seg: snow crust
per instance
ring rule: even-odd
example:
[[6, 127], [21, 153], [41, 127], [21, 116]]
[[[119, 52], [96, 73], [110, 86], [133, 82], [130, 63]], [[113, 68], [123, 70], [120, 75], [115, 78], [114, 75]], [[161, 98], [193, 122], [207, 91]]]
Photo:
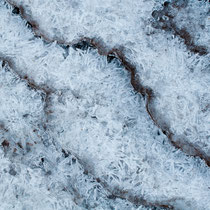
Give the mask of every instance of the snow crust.
[[[151, 23], [152, 19], [151, 14], [156, 9], [160, 9], [164, 1], [116, 1], [68, 1], [64, 0], [58, 1], [36, 1], [23, 0], [14, 2], [19, 5], [24, 5], [28, 14], [29, 14], [37, 21], [40, 28], [45, 33], [52, 39], [63, 40], [67, 42], [71, 42], [79, 37], [95, 37], [102, 40], [111, 48], [115, 46], [124, 46], [126, 55], [136, 66], [143, 84], [150, 87], [155, 91], [156, 99], [155, 104], [160, 118], [164, 118], [171, 129], [173, 133], [191, 143], [195, 144], [208, 154], [210, 150], [210, 128], [210, 112], [209, 107], [210, 95], [209, 55], [203, 56], [199, 56], [188, 52], [182, 40], [171, 33], [164, 32], [152, 28]], [[175, 16], [174, 21], [179, 29], [187, 29], [196, 44], [200, 44], [208, 47], [210, 43], [209, 36], [209, 15], [208, 17], [209, 4], [204, 1], [198, 1], [190, 0], [185, 8], [178, 9], [174, 9]], [[177, 5], [182, 5], [184, 1], [178, 1]]]
[[43, 111], [43, 103], [41, 97], [41, 93], [33, 90], [30, 90], [27, 86], [26, 82], [22, 81], [18, 77], [15, 73], [11, 72], [12, 70], [7, 66], [0, 69], [0, 84], [1, 88], [0, 90], [1, 100], [0, 104], [1, 114], [1, 123], [3, 124], [4, 128], [10, 131], [10, 140], [11, 140], [17, 143], [19, 142], [23, 146], [25, 146], [26, 142], [31, 143], [36, 139], [34, 132], [39, 125], [42, 121], [44, 116]]
[[[0, 151], [1, 203], [3, 209], [133, 209], [144, 209], [143, 205], [138, 207], [123, 199], [107, 199], [109, 193], [121, 190], [131, 196], [137, 196], [153, 203], [169, 203], [177, 209], [209, 209], [210, 185], [210, 170], [200, 158], [189, 157], [169, 144], [167, 137], [156, 127], [146, 112], [144, 99], [133, 91], [130, 81], [130, 75], [117, 63], [108, 63], [105, 58], [92, 49], [85, 52], [71, 48], [65, 50], [56, 43], [47, 44], [41, 39], [36, 38], [19, 16], [12, 14], [12, 8], [0, 0], [0, 57], [12, 60], [14, 69], [0, 62], [0, 103], [1, 141], [8, 140], [12, 149], [3, 146]], [[116, 45], [124, 45], [126, 55], [137, 67], [142, 83], [155, 91], [155, 106], [159, 113], [167, 122], [174, 133], [184, 137], [190, 142], [199, 146], [208, 154], [210, 150], [210, 112], [209, 108], [210, 94], [209, 57], [189, 53], [181, 40], [169, 33], [154, 29], [150, 24], [152, 11], [161, 6], [162, 1], [72, 1], [37, 1], [23, 0], [16, 3], [23, 5], [29, 15], [38, 22], [41, 30], [53, 39], [61, 39], [70, 42], [81, 36], [101, 38], [110, 48]], [[181, 10], [176, 17], [176, 22], [185, 25], [191, 24], [197, 26], [199, 21], [206, 26], [199, 28], [189, 30], [194, 36], [197, 43], [208, 45], [208, 37], [207, 3], [190, 1], [187, 11]], [[45, 111], [44, 91], [31, 89], [18, 75], [26, 75], [41, 87], [45, 85], [56, 91], [50, 97], [50, 104]], [[99, 177], [107, 186], [98, 183], [94, 177]], [[66, 156], [61, 152], [62, 148], [71, 152]], [[191, 19], [193, 12], [198, 19]], [[17, 142], [21, 142], [22, 148], [18, 147]], [[43, 124], [48, 126], [44, 129]]]

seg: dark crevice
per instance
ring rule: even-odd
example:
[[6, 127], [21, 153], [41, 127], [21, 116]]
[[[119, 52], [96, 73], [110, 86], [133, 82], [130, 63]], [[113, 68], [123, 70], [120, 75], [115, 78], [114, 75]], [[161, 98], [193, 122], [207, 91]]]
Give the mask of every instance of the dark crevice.
[[182, 28], [180, 29], [173, 20], [176, 16], [179, 10], [186, 8], [188, 4], [188, 0], [177, 0], [170, 2], [168, 1], [164, 2], [163, 7], [164, 8], [159, 10], [155, 10], [152, 12], [152, 16], [154, 19], [152, 26], [157, 29], [161, 29], [168, 32], [171, 32], [176, 36], [180, 37], [184, 42], [184, 43], [189, 51], [196, 54], [199, 54], [200, 56], [209, 54], [208, 53], [208, 49], [204, 46], [196, 45], [193, 38], [187, 30], [186, 28]]
[[12, 13], [18, 15], [20, 13], [20, 9], [18, 7], [14, 7], [14, 10], [13, 8]]
[[6, 140], [4, 140], [1, 144], [4, 148], [7, 147], [9, 147], [9, 142]]
[[46, 44], [51, 43], [56, 41], [57, 43], [58, 44], [63, 46], [72, 45], [72, 43], [67, 44], [64, 40], [57, 38], [55, 38], [53, 39], [48, 36], [45, 31], [42, 31], [37, 22], [33, 19], [32, 19], [30, 15], [26, 13], [26, 12], [22, 5], [18, 5], [14, 2], [11, 0], [5, 0], [5, 2], [6, 2], [13, 7], [12, 13], [15, 15], [19, 15], [24, 21], [26, 21], [27, 26], [31, 29], [34, 34], [35, 37], [38, 38], [42, 38], [43, 42], [48, 43]]
[[[44, 103], [44, 112], [47, 117], [49, 113], [50, 101], [51, 95], [56, 93], [56, 90], [52, 88], [51, 88], [47, 85], [40, 85], [36, 84], [34, 80], [28, 77], [30, 76], [26, 75], [23, 76], [23, 75], [19, 73], [21, 71], [17, 71], [16, 67], [13, 61], [9, 58], [5, 56], [0, 56], [0, 60], [2, 60], [2, 67], [7, 69], [6, 70], [6, 71], [10, 71], [14, 73], [18, 78], [26, 83], [29, 89], [36, 91], [39, 91], [41, 95], [42, 99]], [[44, 125], [43, 127], [45, 127]]]
[[[161, 129], [163, 134], [165, 134], [168, 138], [169, 139], [171, 144], [176, 148], [181, 150], [182, 151], [187, 155], [195, 157], [198, 157], [205, 161], [205, 162], [209, 167], [210, 165], [210, 156], [203, 151], [199, 146], [196, 146], [186, 140], [184, 136], [178, 137], [170, 130], [169, 126], [165, 123], [163, 119], [157, 116], [158, 111], [154, 108], [154, 104], [155, 96], [154, 92], [151, 88], [143, 86], [141, 82], [137, 73], [136, 67], [130, 62], [126, 59], [126, 57], [123, 52], [123, 51], [118, 48], [114, 48], [108, 51], [107, 52], [107, 47], [103, 47], [103, 43], [99, 42], [95, 39], [84, 37], [79, 43], [78, 45], [80, 50], [81, 48], [81, 43], [84, 43], [86, 47], [87, 46], [94, 46], [94, 49], [97, 49], [99, 54], [105, 56], [107, 56], [108, 61], [111, 62], [111, 60], [115, 59], [119, 61], [122, 67], [123, 67], [128, 71], [130, 72], [131, 80], [131, 84], [134, 89], [137, 93], [140, 93], [145, 99], [146, 97], [146, 108], [147, 112], [157, 127]], [[77, 49], [76, 46], [75, 49]]]
[[[106, 190], [108, 194], [107, 197], [109, 199], [113, 200], [117, 199], [126, 200], [138, 207], [139, 206], [143, 206], [152, 209], [174, 209], [174, 207], [168, 203], [176, 201], [176, 199], [168, 200], [170, 201], [160, 202], [149, 202], [145, 199], [142, 197], [137, 196], [132, 194], [131, 192], [122, 190], [118, 188], [112, 189], [111, 188], [107, 183], [107, 182], [100, 178], [95, 176], [95, 174], [91, 172], [88, 168], [86, 163], [76, 155], [71, 153], [70, 151], [65, 151], [67, 150], [62, 149], [62, 153], [65, 155], [66, 154], [71, 155], [75, 157], [75, 162], [78, 161], [78, 162], [82, 167], [83, 165], [83, 174], [88, 176], [92, 176], [94, 182], [98, 183], [102, 188]], [[176, 198], [179, 199], [181, 198]]]

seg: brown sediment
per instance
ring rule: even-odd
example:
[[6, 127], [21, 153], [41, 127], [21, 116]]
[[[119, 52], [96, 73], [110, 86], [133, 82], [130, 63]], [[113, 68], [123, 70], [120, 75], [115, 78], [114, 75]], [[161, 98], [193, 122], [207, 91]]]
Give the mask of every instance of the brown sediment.
[[120, 188], [116, 188], [112, 190], [110, 188], [107, 184], [107, 183], [101, 180], [99, 179], [101, 178], [97, 178], [97, 182], [100, 183], [103, 187], [105, 189], [111, 194], [107, 196], [109, 199], [113, 199], [114, 200], [118, 198], [123, 199], [121, 200], [126, 200], [136, 205], [137, 206], [141, 206], [141, 205], [145, 207], [155, 209], [159, 208], [164, 209], [174, 209], [174, 206], [170, 204], [177, 200], [179, 200], [179, 198], [174, 199], [160, 202], [156, 201], [157, 202], [150, 202], [147, 200], [143, 198], [136, 195], [133, 195], [131, 192], [119, 189]]
[[[49, 109], [49, 108], [51, 104], [51, 96], [52, 94], [56, 94], [56, 91], [46, 85], [40, 85], [36, 84], [34, 80], [30, 78], [26, 75], [22, 75], [17, 69], [12, 59], [8, 57], [1, 54], [0, 55], [0, 59], [2, 62], [2, 68], [5, 68], [7, 72], [8, 71], [12, 72], [18, 78], [26, 83], [29, 89], [40, 92], [44, 105], [43, 109], [44, 111], [45, 117], [42, 123], [41, 124], [44, 130], [48, 129], [46, 125], [48, 121]], [[6, 132], [8, 132], [8, 129], [5, 128], [3, 124], [1, 125], [0, 126], [0, 130], [2, 130]], [[23, 149], [23, 145], [19, 142], [15, 143], [19, 149]], [[30, 143], [26, 142], [26, 145], [30, 145]], [[33, 131], [37, 131], [35, 128]], [[39, 137], [38, 133], [37, 136], [38, 137]]]
[[110, 199], [114, 200], [117, 199], [126, 200], [135, 205], [136, 206], [143, 206], [152, 209], [174, 209], [173, 205], [169, 204], [171, 203], [173, 203], [177, 200], [183, 200], [180, 198], [176, 198], [160, 202], [158, 201], [154, 202], [150, 202], [143, 198], [132, 194], [131, 192], [123, 190], [119, 188], [117, 188], [111, 189], [111, 188], [104, 180], [100, 178], [95, 176], [96, 175], [90, 171], [92, 170], [89, 170], [88, 164], [81, 159], [76, 155], [69, 151], [62, 149], [62, 152], [65, 158], [71, 155], [75, 157], [75, 160], [77, 160], [79, 164], [83, 167], [84, 172], [82, 172], [86, 175], [91, 175], [94, 181], [97, 183], [108, 193], [107, 198]]
[[0, 54], [0, 59], [2, 62], [2, 68], [7, 68], [7, 70], [11, 71], [21, 80], [25, 81], [27, 84], [29, 88], [34, 90], [43, 92], [47, 95], [55, 91], [47, 85], [37, 85], [33, 79], [32, 79], [27, 75], [23, 75], [17, 71], [17, 69], [14, 62], [13, 61], [10, 57]]
[[[174, 24], [173, 18], [176, 16], [170, 11], [174, 9], [174, 8], [179, 10], [185, 8], [188, 4], [188, 0], [185, 1], [181, 0], [175, 0], [171, 3], [167, 1], [163, 3], [163, 10], [157, 10], [153, 11], [152, 15], [156, 20], [157, 21], [152, 23], [153, 27], [174, 33], [175, 36], [179, 36], [182, 40], [183, 39], [187, 49], [193, 53], [197, 53], [200, 55], [204, 55], [208, 54], [207, 48], [205, 46], [197, 45], [194, 42], [193, 38], [187, 30], [186, 28], [179, 29], [175, 23]], [[70, 42], [66, 42], [66, 41], [57, 37], [51, 38], [47, 35], [47, 32], [43, 31], [40, 27], [37, 21], [34, 20], [31, 16], [32, 15], [27, 14], [23, 6], [22, 5], [18, 5], [14, 2], [11, 0], [6, 0], [6, 3], [7, 2], [14, 7], [13, 11], [15, 11], [12, 13], [20, 15], [23, 20], [27, 21], [28, 26], [31, 28], [34, 33], [35, 37], [38, 37], [49, 43], [55, 42], [55, 41], [60, 45], [64, 45], [68, 47], [72, 45], [72, 44], [76, 44], [77, 41]], [[86, 47], [87, 46], [83, 45], [82, 49], [85, 49]], [[101, 49], [99, 50], [104, 50], [104, 45]], [[165, 19], [164, 16], [168, 18], [169, 19]]]
[[20, 80], [25, 81], [28, 87], [29, 88], [36, 91], [40, 91], [41, 93], [42, 99], [44, 102], [44, 112], [46, 117], [46, 121], [43, 126], [44, 130], [46, 128], [47, 118], [47, 117], [49, 113], [50, 101], [51, 95], [56, 93], [56, 90], [52, 88], [47, 85], [40, 85], [36, 84], [36, 82], [27, 75], [22, 75], [17, 69], [14, 62], [13, 63], [12, 59], [6, 56], [3, 56], [1, 53], [0, 55], [0, 59], [2, 62], [2, 66], [3, 68], [7, 68], [7, 70], [12, 71]]
[[[75, 155], [74, 155], [80, 164], [83, 166], [84, 170], [84, 174], [87, 174], [85, 175], [91, 174], [96, 182], [106, 190], [108, 194], [107, 198], [110, 199], [114, 199], [118, 198], [121, 199], [126, 200], [137, 206], [143, 206], [151, 208], [156, 208], [173, 209], [172, 205], [167, 204], [167, 201], [163, 204], [159, 202], [153, 202], [155, 203], [149, 202], [144, 198], [140, 198], [131, 194], [130, 192], [124, 191], [119, 189], [111, 190], [107, 183], [99, 178], [95, 178], [94, 174], [90, 172], [86, 166], [86, 164]], [[28, 76], [21, 76], [16, 70], [16, 66], [15, 68], [14, 64], [11, 59], [4, 57], [0, 57], [0, 60], [2, 60], [2, 64], [3, 68], [7, 68], [7, 70], [12, 71], [21, 79], [25, 81], [31, 89], [45, 92], [47, 95], [48, 91], [45, 88], [38, 86], [34, 81], [29, 79]], [[74, 193], [76, 197], [75, 197], [74, 201], [77, 205], [82, 198], [81, 196], [76, 189], [72, 187], [73, 193]], [[5, 148], [9, 147], [9, 141], [5, 140], [2, 142], [2, 146]], [[64, 157], [68, 157], [70, 153], [65, 151], [66, 150], [61, 150], [64, 155]], [[16, 144], [18, 148], [23, 149], [22, 143], [18, 142], [14, 144]], [[81, 42], [87, 42], [88, 47], [90, 44], [92, 45], [93, 43], [89, 43], [88, 44], [87, 39], [85, 39]], [[0, 125], [0, 128], [6, 130], [4, 131], [8, 131], [3, 125]], [[18, 149], [14, 148], [13, 152], [16, 152], [17, 150]], [[34, 144], [26, 143], [26, 144], [31, 146]], [[42, 126], [44, 127], [46, 126], [47, 122]], [[130, 66], [128, 62], [127, 66]]]
[[[5, 138], [4, 137], [2, 143], [1, 141], [1, 145], [3, 148], [5, 152], [8, 148], [10, 148], [11, 144], [9, 143], [11, 143], [9, 139]], [[3, 133], [8, 133], [9, 131], [2, 122], [1, 124], [0, 122], [0, 132]]]
[[[11, 0], [6, 0], [4, 1], [11, 5], [14, 9], [13, 8], [13, 13], [20, 16], [23, 20], [25, 20], [27, 24], [31, 29], [33, 32], [35, 37], [38, 38], [42, 38], [43, 40], [44, 41], [48, 43], [57, 42], [57, 44], [64, 45], [68, 45], [65, 40], [59, 39], [58, 37], [54, 38], [50, 38], [46, 33], [45, 31], [41, 30], [41, 28], [39, 26], [38, 22], [31, 18], [32, 17], [28, 14], [27, 13], [22, 5], [19, 5]], [[72, 44], [70, 43], [69, 43], [70, 45]]]
[[204, 55], [208, 55], [208, 51], [206, 47], [204, 46], [194, 44], [194, 40], [190, 33], [188, 32], [186, 28], [182, 28], [180, 29], [173, 20], [175, 17], [178, 11], [184, 8], [186, 8], [188, 4], [188, 0], [184, 1], [185, 0], [175, 0], [171, 2], [171, 3], [167, 1], [163, 3], [163, 9], [153, 11], [152, 15], [155, 21], [152, 24], [153, 27], [157, 29], [161, 29], [165, 31], [171, 32], [176, 36], [180, 37], [184, 42], [184, 43], [189, 51], [196, 54], [197, 52], [200, 56]]
[[[29, 23], [35, 35], [36, 36], [41, 37], [44, 41], [51, 42], [55, 42], [66, 47], [72, 46], [75, 49], [85, 50], [89, 48], [93, 48], [97, 50], [99, 54], [106, 57], [109, 62], [114, 59], [118, 60], [123, 68], [127, 70], [130, 74], [130, 82], [134, 90], [142, 95], [146, 100], [146, 110], [150, 117], [153, 121], [157, 127], [161, 129], [163, 133], [167, 136], [171, 144], [176, 148], [181, 150], [187, 155], [200, 158], [205, 161], [208, 166], [210, 166], [210, 156], [209, 156], [199, 148], [192, 144], [187, 142], [184, 138], [178, 138], [163, 121], [163, 119], [157, 117], [157, 110], [154, 108], [153, 103], [155, 99], [154, 91], [150, 88], [142, 85], [140, 80], [135, 66], [128, 60], [123, 52], [123, 47], [112, 48], [111, 51], [102, 41], [93, 38], [83, 37], [76, 41], [70, 43], [63, 40], [57, 39], [53, 39], [49, 38], [46, 34], [41, 31], [37, 22], [32, 19], [29, 15], [27, 15], [23, 7], [15, 5], [11, 0], [7, 0], [7, 2], [20, 11], [20, 16]], [[99, 177], [94, 179], [104, 187], [110, 194], [110, 198], [118, 198], [125, 199], [131, 202], [136, 205], [142, 205], [152, 207], [159, 207], [164, 208], [173, 209], [173, 206], [165, 204], [161, 204], [157, 202], [153, 203], [149, 202], [143, 198], [139, 198], [129, 193], [119, 189], [114, 191], [110, 189], [106, 182], [102, 181]], [[202, 55], [207, 53], [205, 50], [200, 52], [200, 48], [193, 43], [189, 34], [183, 29], [182, 31], [178, 31], [174, 24], [169, 22], [169, 27], [166, 23], [166, 29], [173, 29], [176, 33], [178, 35], [185, 40], [186, 44], [191, 52], [197, 53], [196, 49], [198, 49], [198, 54]], [[46, 101], [50, 99], [51, 90], [40, 87], [33, 82], [27, 78], [21, 78], [27, 80], [31, 87], [34, 87], [35, 89], [44, 91], [48, 97]], [[80, 159], [81, 165], [85, 166], [85, 165]], [[63, 152], [65, 156], [69, 154]]]
[[44, 40], [48, 42], [53, 42], [53, 40], [49, 39], [48, 36], [45, 36], [45, 33], [41, 31], [37, 22], [31, 18], [31, 16], [26, 13], [22, 5], [18, 5], [14, 2], [11, 0], [6, 0], [6, 2], [12, 6], [13, 6], [13, 10], [12, 12], [17, 15], [20, 15], [21, 18], [26, 21], [28, 26], [33, 30], [34, 34], [36, 37], [40, 37], [41, 38], [42, 36], [43, 40]]
[[[167, 136], [170, 142], [175, 148], [179, 149], [185, 153], [187, 155], [195, 157], [198, 157], [205, 161], [205, 162], [209, 167], [210, 165], [210, 156], [204, 152], [201, 148], [190, 143], [186, 140], [184, 136], [176, 136], [170, 129], [168, 125], [164, 121], [163, 117], [158, 116], [158, 113], [153, 104], [155, 99], [155, 95], [153, 90], [150, 88], [142, 85], [137, 73], [136, 67], [130, 62], [126, 59], [126, 57], [122, 51], [118, 48], [114, 48], [107, 52], [104, 49], [98, 49], [104, 46], [100, 43], [96, 43], [98, 42], [94, 39], [87, 38], [83, 38], [83, 41], [89, 42], [89, 46], [93, 45], [98, 51], [99, 54], [102, 55], [109, 57], [112, 57], [112, 59], [117, 59], [126, 70], [130, 72], [131, 82], [131, 84], [134, 90], [139, 93], [144, 97], [146, 98], [146, 108], [147, 112], [157, 127], [161, 129], [163, 133]], [[103, 48], [106, 49], [106, 47]]]

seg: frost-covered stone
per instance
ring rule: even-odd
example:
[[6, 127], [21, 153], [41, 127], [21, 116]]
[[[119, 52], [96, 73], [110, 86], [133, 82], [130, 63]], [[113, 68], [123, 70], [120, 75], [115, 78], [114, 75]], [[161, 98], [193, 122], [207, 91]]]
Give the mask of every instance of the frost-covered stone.
[[[44, 104], [42, 100], [42, 94], [45, 94], [40, 91], [36, 91], [31, 89], [27, 82], [22, 79], [12, 70], [6, 62], [2, 68], [3, 62], [0, 62], [0, 98], [1, 96], [0, 107], [1, 112], [0, 115], [0, 122], [3, 126], [2, 130], [8, 130], [9, 134], [7, 135], [10, 141], [19, 144], [20, 147], [25, 147], [27, 142], [28, 143], [38, 142], [39, 140], [36, 132], [37, 128], [41, 128], [45, 117], [43, 108]], [[5, 140], [3, 137], [1, 141]]]
[[[12, 1], [19, 5], [23, 5], [28, 16], [37, 21], [40, 31], [43, 31], [49, 38], [70, 43], [74, 40], [84, 36], [98, 38], [105, 42], [107, 46], [111, 47], [120, 45], [124, 45], [126, 55], [130, 60], [136, 64], [142, 83], [154, 90], [157, 97], [155, 102], [156, 108], [159, 113], [160, 118], [164, 118], [173, 133], [188, 142], [197, 145], [205, 154], [209, 153], [209, 104], [209, 85], [210, 77], [208, 71], [208, 55], [204, 56], [199, 56], [189, 53], [184, 45], [184, 41], [178, 37], [174, 38], [172, 33], [163, 32], [152, 29], [151, 22], [151, 15], [154, 10], [163, 7], [164, 1], [131, 1], [119, 1], [115, 2], [109, 1], [67, 1], [63, 0], [58, 3], [57, 1], [33, 1], [23, 0], [21, 1]], [[208, 9], [208, 3], [203, 1], [173, 1], [173, 9], [169, 10], [174, 13], [174, 24], [176, 24], [177, 30], [186, 29], [192, 37], [195, 44], [202, 45], [208, 48], [209, 39]], [[55, 59], [59, 60], [59, 56]]]
[[[2, 193], [0, 197], [2, 206], [7, 209], [14, 208], [55, 209], [78, 209], [82, 208], [109, 209], [145, 209], [140, 205], [135, 207], [135, 199], [145, 200], [149, 203], [171, 205], [178, 209], [209, 209], [210, 170], [199, 158], [189, 157], [169, 144], [167, 137], [155, 126], [145, 109], [145, 101], [139, 94], [135, 93], [130, 83], [130, 74], [116, 62], [108, 63], [105, 57], [98, 55], [97, 51], [89, 49], [85, 52], [71, 48], [64, 49], [55, 42], [49, 44], [35, 36], [26, 23], [12, 8], [0, 1], [0, 56], [11, 60], [15, 71], [7, 71], [4, 66], [0, 72], [0, 92], [2, 96], [0, 119], [2, 123], [1, 137], [2, 143], [6, 138], [9, 143], [28, 142], [38, 142], [30, 146], [30, 150], [23, 148], [24, 153], [8, 150], [7, 141], [2, 145], [1, 158]], [[186, 137], [188, 141], [199, 146], [207, 153], [209, 152], [209, 87], [208, 56], [200, 56], [189, 53], [179, 38], [155, 29], [151, 27], [151, 13], [156, 6], [161, 5], [159, 1], [38, 1], [29, 1], [25, 0], [16, 2], [24, 6], [27, 15], [39, 25], [36, 32], [44, 33], [48, 38], [69, 43], [83, 36], [100, 38], [110, 49], [116, 45], [123, 45], [125, 56], [136, 65], [142, 84], [152, 88], [156, 96], [154, 102], [155, 107], [161, 117], [167, 122], [174, 134]], [[53, 90], [46, 105], [41, 95], [43, 87]], [[25, 75], [34, 81], [39, 90], [34, 90], [27, 86], [27, 80], [22, 79]], [[195, 10], [191, 2], [188, 14]], [[178, 13], [176, 22], [184, 15]], [[38, 130], [38, 135], [33, 132], [34, 128]], [[205, 15], [201, 14], [202, 20], [206, 19]], [[206, 37], [202, 43], [206, 43]], [[12, 179], [14, 184], [10, 184]]]

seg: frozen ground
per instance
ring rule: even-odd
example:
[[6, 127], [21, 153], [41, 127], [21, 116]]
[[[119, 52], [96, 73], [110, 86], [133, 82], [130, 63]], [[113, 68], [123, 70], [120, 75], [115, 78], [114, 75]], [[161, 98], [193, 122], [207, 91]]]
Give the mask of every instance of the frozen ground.
[[0, 0], [0, 144], [0, 209], [146, 209], [210, 209], [210, 99], [209, 32], [210, 22], [208, 1], [195, 0], [175, 0], [171, 1], [151, 0], [105, 0], [48, 0], [44, 1], [38, 0]]

